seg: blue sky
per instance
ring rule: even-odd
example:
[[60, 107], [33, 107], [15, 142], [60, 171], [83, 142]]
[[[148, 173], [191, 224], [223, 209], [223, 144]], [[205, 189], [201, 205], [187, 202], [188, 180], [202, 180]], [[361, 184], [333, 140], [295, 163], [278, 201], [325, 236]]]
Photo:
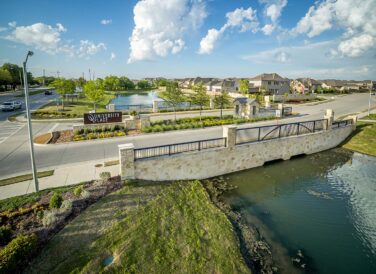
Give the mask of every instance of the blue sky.
[[250, 77], [265, 72], [275, 72], [287, 77], [301, 77], [351, 79], [375, 79], [376, 67], [376, 0], [320, 0], [192, 0], [96, 1], [82, 0], [78, 1], [16, 0], [0, 2], [0, 63], [9, 62], [21, 64], [28, 49], [33, 50], [35, 54], [29, 62], [29, 70], [35, 75], [41, 75], [44, 68], [47, 75], [56, 75], [58, 70], [63, 77], [78, 77], [84, 73], [87, 79], [90, 68], [97, 78], [109, 75], [125, 75], [131, 78], [158, 77], [176, 78], [201, 76], [220, 77]]

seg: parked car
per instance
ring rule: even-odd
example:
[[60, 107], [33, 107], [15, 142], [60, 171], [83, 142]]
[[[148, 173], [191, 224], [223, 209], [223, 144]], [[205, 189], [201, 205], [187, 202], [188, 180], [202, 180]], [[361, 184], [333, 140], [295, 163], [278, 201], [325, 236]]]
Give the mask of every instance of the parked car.
[[46, 95], [52, 95], [52, 91], [51, 90], [47, 90], [43, 93]]
[[7, 101], [9, 102], [4, 102], [4, 103], [0, 105], [0, 109], [3, 111], [13, 111], [17, 109], [21, 109], [22, 107], [22, 102], [16, 101]]

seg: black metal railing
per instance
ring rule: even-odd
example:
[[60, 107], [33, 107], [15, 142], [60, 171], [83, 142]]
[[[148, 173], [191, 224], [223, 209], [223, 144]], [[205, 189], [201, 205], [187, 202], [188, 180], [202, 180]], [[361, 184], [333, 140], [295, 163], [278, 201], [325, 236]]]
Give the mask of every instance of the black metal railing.
[[352, 125], [353, 123], [353, 119], [345, 119], [347, 120], [337, 121], [332, 123], [332, 129], [334, 129], [349, 126], [347, 125]]
[[267, 140], [299, 135], [311, 133], [324, 130], [328, 124], [328, 119], [321, 119], [319, 120], [309, 121], [285, 124], [265, 126], [258, 127], [246, 128], [237, 129], [236, 138], [236, 144], [240, 144], [256, 142]]
[[282, 115], [285, 116], [293, 115], [292, 114], [292, 107], [283, 107], [282, 111]]
[[198, 141], [179, 143], [159, 146], [143, 148], [135, 149], [134, 152], [134, 156], [135, 160], [149, 158], [182, 153], [186, 152], [206, 150], [211, 148], [226, 147], [226, 138], [216, 138], [214, 139], [200, 140]]

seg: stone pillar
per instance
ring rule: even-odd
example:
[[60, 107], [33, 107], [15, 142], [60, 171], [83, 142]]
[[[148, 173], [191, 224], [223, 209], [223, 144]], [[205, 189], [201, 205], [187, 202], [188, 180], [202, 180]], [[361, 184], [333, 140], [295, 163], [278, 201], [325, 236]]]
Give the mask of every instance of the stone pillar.
[[[270, 108], [271, 104], [270, 105], [270, 101], [265, 101], [265, 108]], [[265, 95], [265, 97], [266, 97], [266, 96]]]
[[214, 109], [215, 108], [214, 101], [214, 100], [211, 96], [209, 104], [210, 108], [210, 109]]
[[120, 175], [122, 180], [127, 179], [135, 179], [135, 174], [134, 153], [134, 145], [131, 143], [127, 144], [118, 145], [119, 151], [120, 172]]
[[350, 117], [348, 118], [353, 120], [353, 129], [354, 131], [356, 129], [356, 125], [358, 120], [358, 116], [356, 115], [351, 115], [353, 116], [348, 116]]
[[150, 117], [148, 116], [141, 116], [140, 118], [136, 120], [136, 128], [140, 130], [146, 127], [150, 126]]
[[159, 101], [153, 100], [153, 113], [155, 113], [159, 112], [158, 106], [158, 102]]
[[114, 112], [115, 110], [115, 104], [109, 104], [108, 107], [108, 111], [110, 112]]
[[282, 111], [284, 106], [282, 103], [279, 103], [278, 105], [278, 109]]
[[327, 109], [325, 115], [324, 114], [324, 119], [327, 119], [327, 123], [324, 124], [324, 128], [325, 130], [329, 130], [333, 127], [332, 126], [334, 119], [334, 111], [331, 109]]
[[226, 143], [226, 147], [231, 148], [235, 147], [236, 143], [236, 135], [237, 127], [232, 125], [228, 126], [223, 126], [223, 137], [226, 138], [227, 138]]

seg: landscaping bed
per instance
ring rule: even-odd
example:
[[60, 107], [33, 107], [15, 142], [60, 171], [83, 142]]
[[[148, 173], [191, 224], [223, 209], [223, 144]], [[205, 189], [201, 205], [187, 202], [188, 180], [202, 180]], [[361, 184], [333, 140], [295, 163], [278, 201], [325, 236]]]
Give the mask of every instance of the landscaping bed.
[[94, 181], [73, 186], [51, 189], [17, 197], [10, 198], [0, 201], [0, 273], [20, 273], [24, 267], [26, 267], [31, 257], [41, 249], [51, 237], [61, 230], [64, 226], [90, 205], [96, 202], [104, 196], [121, 188], [123, 185], [119, 177], [110, 178], [110, 174], [104, 171], [101, 175], [101, 180]]
[[177, 119], [176, 121], [172, 120], [164, 120], [152, 122], [150, 126], [143, 129], [142, 128], [142, 132], [146, 133], [155, 132], [162, 132], [166, 131], [186, 129], [203, 128], [208, 127], [225, 125], [234, 124], [238, 124], [254, 122], [269, 120], [273, 120], [277, 117], [266, 117], [249, 119], [247, 118], [235, 118], [231, 115], [226, 115], [222, 118], [215, 116], [205, 116], [201, 117], [185, 118]]

